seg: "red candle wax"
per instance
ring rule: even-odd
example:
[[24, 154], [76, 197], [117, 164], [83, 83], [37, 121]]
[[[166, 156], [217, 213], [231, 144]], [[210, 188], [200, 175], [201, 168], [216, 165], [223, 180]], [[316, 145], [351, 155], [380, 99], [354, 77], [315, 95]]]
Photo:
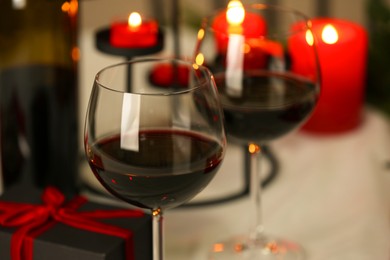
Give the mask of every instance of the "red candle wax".
[[[344, 132], [355, 128], [361, 123], [364, 98], [364, 92], [366, 76], [366, 70], [367, 48], [368, 43], [366, 31], [360, 26], [356, 24], [345, 20], [325, 18], [317, 18], [312, 20], [313, 32], [317, 39], [318, 47], [318, 55], [320, 66], [322, 82], [321, 94], [317, 106], [308, 121], [303, 125], [302, 129], [309, 132], [327, 134]], [[313, 53], [308, 53], [308, 45], [305, 33], [301, 33], [291, 38], [289, 42], [289, 46], [292, 64], [292, 70], [296, 73], [310, 77], [314, 70], [313, 62], [309, 63], [309, 67], [304, 61], [308, 59], [314, 59]]]
[[[115, 47], [126, 48], [141, 48], [155, 46], [157, 43], [158, 25], [156, 21], [152, 20], [148, 20], [144, 21], [140, 20], [139, 23], [135, 22], [134, 21], [133, 25], [129, 16], [129, 21], [120, 21], [112, 23], [110, 30], [110, 41], [111, 45]], [[134, 13], [130, 14], [133, 15]]]
[[162, 63], [155, 66], [152, 70], [150, 75], [150, 79], [153, 84], [160, 87], [168, 87], [177, 86], [185, 88], [188, 86], [189, 78], [189, 74], [190, 72], [187, 66], [180, 65], [174, 66], [169, 63]]

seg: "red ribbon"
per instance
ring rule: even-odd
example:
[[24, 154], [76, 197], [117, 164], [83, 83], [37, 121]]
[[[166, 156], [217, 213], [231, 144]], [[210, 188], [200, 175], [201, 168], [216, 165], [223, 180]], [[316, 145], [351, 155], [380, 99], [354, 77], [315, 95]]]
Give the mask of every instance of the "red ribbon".
[[80, 195], [65, 203], [65, 197], [60, 191], [53, 187], [49, 187], [44, 190], [42, 197], [43, 205], [35, 205], [22, 203], [0, 202], [0, 225], [7, 227], [17, 228], [11, 239], [11, 260], [33, 260], [33, 239], [54, 225], [59, 222], [78, 229], [119, 237], [125, 239], [125, 250], [126, 260], [131, 260], [134, 258], [133, 253], [133, 240], [132, 233], [128, 230], [96, 221], [97, 219], [114, 218], [143, 217], [144, 213], [140, 210], [99, 210], [84, 212], [75, 211], [88, 200]]

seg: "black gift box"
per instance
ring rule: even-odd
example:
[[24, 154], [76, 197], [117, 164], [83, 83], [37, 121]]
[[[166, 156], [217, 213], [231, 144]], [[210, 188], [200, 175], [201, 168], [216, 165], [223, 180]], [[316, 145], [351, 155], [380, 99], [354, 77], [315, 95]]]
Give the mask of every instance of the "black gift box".
[[[33, 250], [33, 258], [41, 260], [78, 260], [125, 260], [125, 241], [121, 238], [88, 231], [71, 227], [65, 224], [57, 223], [34, 239]], [[152, 259], [152, 221], [150, 215], [146, 214], [143, 217], [99, 219], [98, 221], [114, 226], [120, 227], [131, 231], [133, 235], [134, 260], [145, 260]], [[13, 187], [0, 196], [0, 201], [16, 203], [25, 203], [37, 205], [42, 204], [41, 197], [42, 191], [31, 188], [19, 187]], [[18, 228], [8, 228], [0, 225], [0, 260], [6, 260], [11, 259], [10, 253], [11, 239], [13, 232]], [[116, 207], [94, 203], [89, 201], [76, 210], [77, 212], [99, 210], [122, 210]]]

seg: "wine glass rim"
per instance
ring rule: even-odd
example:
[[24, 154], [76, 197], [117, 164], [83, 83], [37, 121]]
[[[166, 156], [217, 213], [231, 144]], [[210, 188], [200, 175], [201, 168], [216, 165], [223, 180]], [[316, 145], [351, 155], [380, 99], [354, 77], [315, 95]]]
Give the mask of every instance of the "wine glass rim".
[[260, 10], [269, 9], [271, 8], [275, 10], [281, 10], [279, 11], [289, 12], [299, 16], [303, 18], [304, 20], [309, 21], [311, 21], [310, 20], [309, 16], [298, 10], [291, 7], [281, 5], [271, 4], [257, 3], [253, 3], [255, 4], [247, 4], [243, 6], [246, 7], [256, 7]]
[[[213, 77], [213, 75], [209, 69], [205, 66], [197, 64], [188, 59], [174, 58], [168, 58], [152, 57], [150, 58], [135, 58], [130, 60], [109, 65], [103, 68], [97, 72], [95, 77], [94, 82], [101, 87], [114, 92], [123, 93], [128, 93], [133, 95], [156, 96], [165, 96], [185, 94], [191, 92], [192, 92], [208, 83]], [[169, 92], [165, 87], [163, 91], [148, 92], [136, 91], [130, 91], [120, 90], [109, 87], [105, 84], [104, 84], [99, 80], [102, 73], [113, 68], [118, 67], [125, 65], [130, 65], [136, 63], [151, 63], [153, 62], [161, 62], [161, 64], [171, 63], [178, 62], [176, 63], [186, 64], [194, 70], [199, 70], [207, 75], [206, 76], [204, 81], [192, 84], [191, 83], [191, 87], [185, 88], [173, 89]]]
[[[272, 10], [280, 12], [284, 12], [292, 14], [295, 16], [301, 18], [295, 22], [299, 23], [304, 26], [299, 27], [301, 30], [285, 32], [283, 33], [277, 33], [277, 35], [281, 34], [285, 36], [291, 35], [299, 31], [312, 30], [312, 25], [310, 17], [298, 10], [291, 7], [276, 4], [260, 3], [253, 3], [251, 4], [243, 4], [244, 10], [255, 9], [259, 11], [266, 10]], [[226, 11], [229, 7], [225, 7], [217, 9], [203, 19], [203, 25], [200, 27], [202, 28], [208, 27], [205, 24], [211, 23], [216, 16], [216, 15]], [[275, 38], [276, 36], [274, 33], [273, 35], [261, 36], [263, 38]], [[223, 34], [226, 32], [217, 32]], [[212, 28], [213, 32], [216, 29]], [[226, 34], [230, 34], [227, 31]]]
[[[288, 6], [280, 5], [276, 4], [260, 3], [253, 3], [251, 4], [243, 4], [244, 9], [252, 8], [255, 9], [260, 10], [264, 10], [271, 9], [285, 12], [289, 12], [299, 16], [303, 18], [304, 20], [309, 21], [311, 20], [309, 16], [298, 10]], [[212, 17], [216, 14], [220, 12], [228, 9], [228, 7], [222, 7], [212, 12], [210, 15], [206, 16], [207, 17]]]

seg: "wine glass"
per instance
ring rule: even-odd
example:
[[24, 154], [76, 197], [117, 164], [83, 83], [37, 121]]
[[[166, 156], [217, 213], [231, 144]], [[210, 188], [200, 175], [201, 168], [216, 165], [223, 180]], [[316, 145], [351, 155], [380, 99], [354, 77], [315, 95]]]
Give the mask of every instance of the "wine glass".
[[248, 214], [253, 217], [253, 226], [247, 235], [239, 236], [214, 244], [211, 253], [211, 259], [302, 259], [303, 251], [299, 244], [266, 234], [262, 223], [260, 174], [258, 168], [263, 146], [274, 140], [283, 136], [297, 128], [309, 117], [317, 102], [320, 91], [320, 78], [315, 39], [311, 32], [310, 21], [300, 12], [283, 7], [263, 4], [242, 5], [240, 1], [231, 1], [227, 7], [203, 19], [199, 30], [194, 58], [195, 62], [206, 66], [213, 72], [219, 92], [225, 117], [225, 124], [228, 142], [236, 142], [247, 145], [250, 161], [250, 197], [253, 208], [248, 209]]
[[[98, 72], [95, 78], [86, 116], [85, 129], [85, 152], [90, 166], [95, 176], [106, 190], [116, 197], [132, 205], [151, 210], [153, 218], [153, 260], [163, 260], [163, 244], [162, 229], [163, 211], [178, 206], [192, 198], [208, 185], [215, 175], [224, 157], [226, 144], [223, 120], [223, 114], [214, 80], [207, 68], [180, 59], [146, 58], [137, 59], [107, 67]], [[175, 68], [170, 74], [162, 74], [149, 77], [151, 68], [167, 63]], [[133, 74], [130, 78], [129, 73]]]

